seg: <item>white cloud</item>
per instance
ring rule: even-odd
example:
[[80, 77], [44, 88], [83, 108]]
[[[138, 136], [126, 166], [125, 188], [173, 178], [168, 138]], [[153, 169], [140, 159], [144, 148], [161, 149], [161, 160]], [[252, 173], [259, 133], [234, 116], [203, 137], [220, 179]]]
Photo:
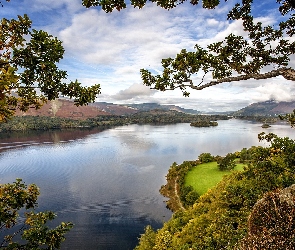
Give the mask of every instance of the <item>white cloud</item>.
[[[205, 10], [198, 6], [192, 6], [188, 3], [183, 4], [169, 11], [160, 8], [154, 4], [149, 3], [141, 10], [130, 8], [118, 12], [106, 13], [96, 8], [87, 9], [82, 6], [80, 0], [62, 0], [58, 1], [52, 0], [45, 1], [41, 0], [20, 0], [18, 5], [11, 2], [12, 7], [32, 14], [34, 28], [43, 28], [61, 39], [65, 48], [65, 58], [61, 64], [62, 68], [68, 71], [69, 79], [77, 79], [85, 85], [100, 83], [103, 94], [97, 99], [112, 102], [146, 102], [151, 101], [177, 105], [200, 110], [208, 110], [216, 108], [220, 110], [231, 110], [236, 107], [273, 97], [286, 100], [292, 99], [293, 87], [282, 78], [259, 81], [252, 80], [221, 84], [201, 91], [191, 91], [191, 98], [183, 98], [181, 91], [155, 92], [140, 84], [140, 80], [139, 68], [147, 68], [156, 72], [161, 72], [161, 58], [174, 57], [183, 47], [193, 52], [196, 42], [205, 48], [209, 43], [223, 40], [230, 33], [245, 36], [241, 22], [226, 20], [226, 15], [232, 6], [230, 2], [223, 3], [214, 10]], [[271, 25], [277, 23], [276, 16], [270, 12], [265, 11], [256, 20]], [[200, 81], [201, 74], [195, 78]], [[269, 5], [264, 5], [263, 10]]]
[[149, 97], [155, 94], [156, 90], [152, 90], [148, 87], [141, 84], [133, 84], [128, 88], [124, 90], [119, 91], [118, 93], [112, 96], [113, 99], [118, 100], [130, 100], [134, 98], [141, 98], [145, 96], [145, 97]]
[[278, 101], [291, 101], [295, 99], [294, 92], [295, 88], [293, 85], [292, 81], [287, 81], [281, 77], [277, 77], [277, 78], [272, 80], [272, 81], [265, 82], [256, 88], [256, 95], [252, 97], [254, 101], [264, 101], [272, 99]]
[[215, 20], [217, 19], [210, 18], [206, 20], [206, 21], [209, 26], [217, 27], [215, 26], [219, 25], [219, 21]]
[[78, 56], [87, 63], [120, 65], [126, 63], [137, 65], [147, 65], [153, 63], [158, 63], [162, 57], [173, 56], [183, 47], [194, 47], [195, 41], [190, 38], [192, 32], [184, 30], [177, 26], [178, 17], [174, 17], [168, 12], [153, 5], [145, 8], [139, 11], [135, 9], [128, 9], [118, 13], [107, 14], [102, 11], [94, 9], [84, 11], [73, 16], [71, 25], [60, 32], [59, 36], [64, 43], [65, 48], [68, 52]]

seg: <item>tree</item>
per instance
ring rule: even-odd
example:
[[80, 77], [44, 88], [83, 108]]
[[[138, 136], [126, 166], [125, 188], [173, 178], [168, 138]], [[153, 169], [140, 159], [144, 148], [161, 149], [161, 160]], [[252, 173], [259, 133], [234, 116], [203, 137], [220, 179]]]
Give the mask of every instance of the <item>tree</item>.
[[203, 163], [213, 162], [214, 161], [214, 157], [210, 154], [212, 153], [201, 153], [198, 157], [199, 160]]
[[149, 224], [145, 229], [145, 231], [143, 235], [142, 233], [139, 239], [139, 246], [136, 247], [135, 250], [139, 249], [142, 250], [149, 250], [153, 248], [154, 246], [155, 239], [156, 235], [156, 233]]
[[228, 153], [225, 157], [220, 157], [217, 162], [218, 169], [222, 171], [226, 170], [230, 170], [234, 169], [234, 168], [236, 165], [235, 161], [236, 157], [236, 155], [232, 153]]
[[[141, 69], [141, 75], [144, 84], [158, 90], [162, 91], [180, 89], [184, 96], [189, 96], [188, 88], [196, 90], [200, 90], [217, 84], [252, 79], [265, 79], [275, 77], [280, 75], [289, 80], [295, 81], [295, 70], [289, 66], [290, 56], [294, 54], [295, 50], [295, 43], [292, 39], [295, 32], [295, 15], [291, 13], [295, 8], [295, 0], [275, 0], [279, 4], [279, 10], [281, 15], [280, 19], [283, 19], [277, 27], [265, 26], [260, 22], [255, 22], [251, 12], [251, 7], [254, 0], [243, 0], [242, 3], [237, 3], [227, 16], [228, 20], [241, 20], [243, 24], [243, 28], [248, 36], [244, 37], [231, 34], [222, 41], [210, 44], [205, 48], [195, 44], [195, 51], [188, 51], [184, 49], [174, 58], [162, 59], [163, 73], [158, 75], [154, 75], [146, 69]], [[122, 0], [111, 0], [107, 1], [97, 0], [82, 0], [83, 5], [87, 7], [96, 6], [100, 6], [105, 12], [110, 12], [115, 9], [120, 10], [127, 7], [126, 3]], [[150, 0], [161, 7], [167, 9], [172, 9], [186, 0]], [[216, 7], [220, 2], [219, 0], [202, 0], [203, 8], [212, 9]], [[147, 1], [132, 0], [131, 5], [135, 7], [141, 8], [145, 5]], [[207, 74], [211, 74], [212, 81], [205, 82], [204, 78]], [[198, 75], [202, 75], [200, 82], [195, 82], [194, 77]], [[199, 0], [192, 0], [189, 2], [193, 5], [199, 4]]]
[[186, 207], [192, 206], [200, 196], [194, 189], [191, 185], [187, 186], [183, 185], [182, 186], [180, 190], [180, 199], [182, 204]]
[[67, 77], [66, 71], [61, 70], [57, 67], [57, 63], [63, 58], [64, 50], [61, 41], [44, 31], [40, 30], [39, 31], [31, 28], [32, 21], [25, 15], [12, 20], [2, 19], [0, 23], [0, 122], [5, 121], [9, 118], [14, 115], [16, 109], [23, 111], [27, 111], [31, 107], [38, 109], [48, 100], [53, 100], [57, 98], [61, 95], [75, 99], [75, 105], [84, 105], [95, 100], [96, 96], [100, 93], [100, 86], [99, 84], [88, 87], [82, 87], [78, 80], [67, 83], [63, 82]]
[[248, 148], [243, 148], [240, 152], [240, 161], [241, 163], [245, 163], [245, 162], [250, 160], [251, 158], [252, 153], [253, 149], [254, 148], [246, 149]]
[[[0, 240], [0, 248], [9, 249], [39, 249], [39, 247], [49, 249], [59, 249], [61, 242], [65, 240], [64, 234], [72, 228], [73, 224], [69, 222], [67, 223], [63, 222], [55, 228], [51, 229], [46, 225], [47, 221], [54, 220], [55, 214], [51, 211], [35, 213], [34, 209], [37, 205], [37, 200], [39, 193], [39, 189], [36, 185], [32, 184], [28, 186], [20, 179], [17, 179], [13, 184], [0, 184], [0, 232], [8, 230], [16, 226], [17, 230], [9, 231], [8, 235], [5, 236], [2, 242]], [[25, 222], [21, 223], [19, 212], [23, 208], [29, 212], [24, 212]], [[19, 236], [20, 233], [23, 240], [22, 243], [17, 243], [19, 242], [14, 240]]]
[[292, 128], [295, 128], [295, 110], [294, 108], [293, 113], [288, 114], [284, 115], [279, 115], [279, 118], [282, 120], [286, 120], [290, 124]]

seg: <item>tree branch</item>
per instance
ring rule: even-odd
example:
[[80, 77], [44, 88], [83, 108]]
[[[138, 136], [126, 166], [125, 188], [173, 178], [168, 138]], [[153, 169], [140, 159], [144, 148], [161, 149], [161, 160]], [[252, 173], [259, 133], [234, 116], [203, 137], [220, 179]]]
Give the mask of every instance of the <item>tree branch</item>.
[[261, 73], [242, 75], [234, 77], [229, 77], [216, 80], [210, 82], [200, 86], [198, 84], [197, 86], [193, 85], [192, 79], [191, 81], [190, 79], [190, 84], [186, 85], [184, 85], [196, 90], [201, 90], [208, 87], [216, 85], [221, 83], [238, 81], [252, 79], [258, 80], [271, 78], [276, 77], [280, 75], [282, 75], [285, 79], [295, 81], [295, 70], [291, 68], [288, 68], [284, 67], [265, 73]]

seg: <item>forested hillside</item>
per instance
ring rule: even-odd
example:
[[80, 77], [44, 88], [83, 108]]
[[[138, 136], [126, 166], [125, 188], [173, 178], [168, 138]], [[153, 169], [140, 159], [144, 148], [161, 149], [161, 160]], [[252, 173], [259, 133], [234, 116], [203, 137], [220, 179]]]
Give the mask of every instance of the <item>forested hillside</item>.
[[[203, 195], [192, 205], [185, 209], [181, 205], [171, 218], [161, 229], [154, 231], [149, 225], [141, 237], [137, 250], [150, 249], [156, 250], [171, 249], [239, 249], [244, 250], [249, 249], [294, 249], [295, 228], [294, 219], [295, 213], [294, 209], [295, 195], [294, 188], [295, 178], [294, 171], [295, 159], [294, 155], [295, 145], [294, 140], [287, 138], [280, 138], [273, 134], [265, 135], [264, 133], [259, 135], [259, 139], [270, 142], [270, 147], [253, 147], [247, 150], [249, 161], [243, 171], [235, 171], [224, 177], [222, 181]], [[181, 165], [173, 164], [170, 169], [166, 179], [174, 179], [178, 182], [183, 182], [185, 171], [192, 169], [193, 162], [185, 162]]]

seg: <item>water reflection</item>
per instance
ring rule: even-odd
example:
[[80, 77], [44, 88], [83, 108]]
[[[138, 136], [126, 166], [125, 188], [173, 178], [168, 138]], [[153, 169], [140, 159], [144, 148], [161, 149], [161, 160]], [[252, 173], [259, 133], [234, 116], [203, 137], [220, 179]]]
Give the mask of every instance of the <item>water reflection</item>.
[[[58, 217], [57, 221], [72, 221], [75, 225], [74, 229], [70, 232], [62, 249], [133, 249], [137, 242], [137, 238], [146, 225], [150, 224], [156, 229], [172, 215], [165, 207], [164, 199], [157, 190], [165, 183], [165, 176], [170, 165], [174, 162], [180, 163], [185, 160], [195, 160], [200, 153], [209, 152], [215, 155], [221, 155], [254, 145], [258, 145], [257, 134], [263, 131], [260, 124], [251, 123], [244, 121], [232, 120], [219, 122], [219, 126], [214, 128], [197, 128], [191, 127], [187, 124], [180, 124], [164, 126], [134, 125], [119, 127], [108, 130], [87, 130], [40, 132], [36, 134], [8, 135], [1, 134], [0, 145], [1, 149], [0, 158], [0, 179], [1, 183], [11, 182], [20, 177], [28, 183], [36, 183], [41, 189], [41, 195], [39, 201], [39, 210], [52, 210], [57, 212]], [[273, 126], [266, 131], [292, 137], [294, 133], [288, 126]]]

